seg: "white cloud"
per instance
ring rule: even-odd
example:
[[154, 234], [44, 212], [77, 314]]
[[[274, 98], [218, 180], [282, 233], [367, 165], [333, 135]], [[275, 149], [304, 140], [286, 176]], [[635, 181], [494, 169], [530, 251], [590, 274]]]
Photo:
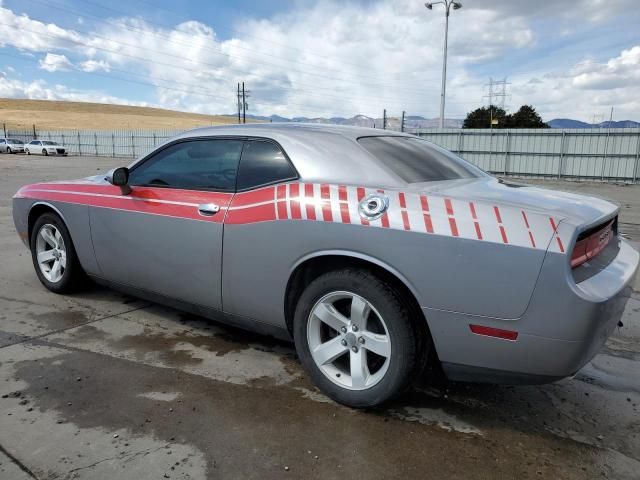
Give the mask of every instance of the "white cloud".
[[103, 60], [92, 60], [92, 59], [80, 63], [80, 67], [83, 71], [88, 72], [103, 71], [108, 73], [111, 69], [109, 63]]
[[[235, 110], [235, 82], [244, 81], [251, 92], [249, 113], [292, 115], [353, 115], [357, 113], [380, 116], [384, 107], [393, 116], [403, 111], [434, 117], [438, 115], [444, 15], [440, 6], [429, 12], [422, 3], [411, 0], [381, 1], [369, 4], [326, 0], [314, 2], [298, 2], [291, 10], [270, 19], [250, 19], [237, 24], [235, 38], [220, 41], [214, 29], [195, 20], [164, 29], [138, 18], [105, 19], [91, 35], [40, 22], [0, 7], [3, 22], [16, 27], [0, 26], [0, 37], [4, 45], [12, 45], [26, 52], [48, 52], [40, 67], [52, 72], [75, 66], [87, 73], [102, 72], [123, 76], [155, 85], [156, 103], [168, 108], [211, 113], [230, 113]], [[515, 52], [522, 52], [548, 40], [539, 37], [533, 23], [541, 18], [556, 18], [556, 12], [571, 13], [572, 29], [586, 22], [601, 22], [605, 11], [618, 11], [635, 5], [635, 0], [608, 0], [609, 10], [605, 10], [601, 0], [560, 0], [552, 2], [477, 0], [450, 15], [447, 116], [460, 116], [482, 104], [482, 85], [488, 80], [473, 75], [474, 67]], [[640, 46], [631, 48], [607, 61], [586, 58], [574, 66], [569, 64], [551, 73], [543, 68], [512, 75], [512, 105], [533, 104], [545, 117], [581, 115], [608, 104], [615, 104], [618, 111], [636, 118], [640, 112], [633, 85], [638, 85]], [[57, 92], [54, 87], [32, 87]]]
[[89, 90], [74, 90], [61, 85], [52, 85], [42, 80], [37, 80], [30, 82], [26, 82], [7, 77], [6, 73], [0, 72], [0, 97], [13, 98], [21, 98], [47, 100], [57, 100], [78, 101], [102, 103], [110, 103], [141, 106], [149, 106], [149, 103], [132, 101], [127, 99]]
[[66, 71], [72, 69], [73, 65], [69, 59], [64, 55], [55, 54], [51, 53], [47, 53], [44, 59], [41, 59], [38, 67], [49, 72]]

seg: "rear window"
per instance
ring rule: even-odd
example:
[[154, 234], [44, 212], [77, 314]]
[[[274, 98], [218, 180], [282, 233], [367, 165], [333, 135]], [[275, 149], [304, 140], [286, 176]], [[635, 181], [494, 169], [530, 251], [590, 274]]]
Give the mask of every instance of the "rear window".
[[448, 151], [419, 138], [395, 136], [379, 136], [377, 137], [362, 137], [357, 140], [365, 149], [407, 183], [414, 183], [479, 177], [483, 175], [481, 171], [464, 160]]

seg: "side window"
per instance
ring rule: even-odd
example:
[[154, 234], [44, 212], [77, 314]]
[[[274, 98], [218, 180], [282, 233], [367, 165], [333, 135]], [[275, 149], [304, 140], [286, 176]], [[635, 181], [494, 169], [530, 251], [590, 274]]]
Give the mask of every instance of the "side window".
[[237, 190], [242, 190], [273, 183], [280, 181], [293, 179], [297, 177], [297, 173], [280, 148], [272, 142], [257, 140], [246, 141], [242, 154], [238, 175]]
[[0, 144], [5, 144], [5, 140], [4, 139], [0, 139]]
[[177, 188], [233, 191], [235, 187], [237, 170], [243, 144], [243, 140], [194, 140], [177, 143], [162, 150], [131, 171], [130, 176], [130, 184], [141, 186], [163, 186]]

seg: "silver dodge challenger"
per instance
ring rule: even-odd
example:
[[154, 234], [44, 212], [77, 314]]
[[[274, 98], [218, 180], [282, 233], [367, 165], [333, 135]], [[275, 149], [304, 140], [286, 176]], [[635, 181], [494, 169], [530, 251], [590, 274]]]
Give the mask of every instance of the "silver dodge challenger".
[[80, 180], [32, 184], [19, 189], [13, 200], [13, 215], [18, 234], [30, 249], [36, 274], [44, 286], [55, 293], [69, 292], [91, 278], [100, 284], [209, 318], [283, 338], [293, 338], [301, 363], [318, 387], [332, 399], [354, 407], [373, 406], [392, 398], [420, 376], [429, 362], [437, 362], [450, 380], [504, 383], [544, 383], [571, 376], [591, 359], [619, 323], [638, 268], [639, 256], [618, 234], [618, 206], [600, 199], [508, 183], [494, 178], [448, 151], [412, 135], [364, 128], [294, 124], [266, 124], [195, 129], [174, 138], [128, 166]]

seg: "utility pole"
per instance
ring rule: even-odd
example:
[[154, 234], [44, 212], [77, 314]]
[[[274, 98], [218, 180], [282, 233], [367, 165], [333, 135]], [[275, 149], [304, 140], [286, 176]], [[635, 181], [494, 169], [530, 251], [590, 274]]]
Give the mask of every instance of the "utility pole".
[[245, 86], [243, 81], [242, 84], [242, 108], [243, 124], [246, 124], [246, 105]]
[[383, 111], [383, 129], [386, 129], [387, 125], [387, 121], [386, 110], [385, 108]]
[[241, 122], [241, 105], [240, 86], [240, 82], [238, 82], [237, 87], [237, 98], [238, 118], [238, 124], [242, 123]]
[[448, 31], [449, 18], [451, 6], [455, 10], [462, 8], [462, 4], [452, 0], [443, 0], [437, 2], [425, 3], [425, 7], [430, 10], [432, 10], [434, 5], [439, 4], [443, 4], [445, 8], [445, 30], [443, 54], [442, 82], [441, 91], [440, 114], [440, 128], [444, 128], [445, 101], [446, 91], [446, 77], [447, 55]]
[[402, 111], [401, 124], [401, 132], [404, 132], [405, 118], [405, 111]]

